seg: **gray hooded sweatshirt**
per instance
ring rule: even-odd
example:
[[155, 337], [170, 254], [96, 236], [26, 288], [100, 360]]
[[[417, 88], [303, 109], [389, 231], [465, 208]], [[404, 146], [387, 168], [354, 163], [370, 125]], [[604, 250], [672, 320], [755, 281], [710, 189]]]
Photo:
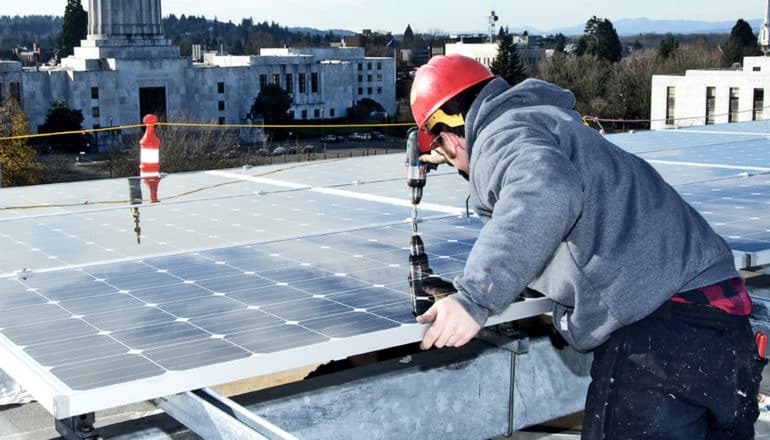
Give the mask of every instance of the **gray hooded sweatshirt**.
[[604, 137], [582, 123], [579, 114], [572, 110], [576, 101], [572, 93], [544, 81], [529, 79], [513, 87], [497, 77], [485, 86], [473, 104], [465, 120], [465, 136], [470, 168], [470, 204], [485, 223], [470, 253], [463, 274], [454, 279], [458, 300], [481, 326], [490, 314], [503, 312], [527, 286], [554, 300], [553, 323], [572, 347], [588, 351], [604, 342], [614, 330], [646, 317], [677, 292], [706, 286], [737, 275], [730, 247], [689, 204], [645, 161], [615, 146]]

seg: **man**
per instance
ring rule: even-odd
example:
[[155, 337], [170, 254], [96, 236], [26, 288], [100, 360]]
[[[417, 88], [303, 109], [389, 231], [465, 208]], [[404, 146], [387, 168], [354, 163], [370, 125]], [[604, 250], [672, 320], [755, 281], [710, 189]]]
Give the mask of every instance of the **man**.
[[469, 181], [470, 205], [485, 223], [468, 257], [464, 272], [452, 282], [456, 293], [438, 301], [418, 321], [432, 324], [422, 340], [422, 348], [463, 345], [475, 336], [489, 315], [504, 311], [527, 286], [553, 299], [553, 324], [568, 343], [579, 350], [593, 351], [592, 379], [585, 407], [583, 438], [595, 439], [668, 438], [674, 439], [751, 438], [758, 411], [756, 400], [763, 362], [759, 360], [748, 318], [752, 306], [726, 242], [643, 160], [617, 147], [581, 122], [572, 93], [540, 80], [527, 80], [513, 88], [471, 58], [451, 55], [434, 57], [416, 72], [411, 92], [411, 110], [422, 136], [423, 161], [448, 163]]

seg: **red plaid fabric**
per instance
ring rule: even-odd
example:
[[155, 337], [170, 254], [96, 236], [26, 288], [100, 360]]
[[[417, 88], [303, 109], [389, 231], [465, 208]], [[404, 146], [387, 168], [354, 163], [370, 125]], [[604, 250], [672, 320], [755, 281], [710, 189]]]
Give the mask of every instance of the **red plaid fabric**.
[[705, 305], [720, 309], [730, 314], [735, 315], [745, 316], [750, 314], [752, 306], [751, 299], [746, 291], [743, 279], [739, 277], [735, 277], [715, 284], [683, 292], [676, 293], [670, 300], [675, 302]]

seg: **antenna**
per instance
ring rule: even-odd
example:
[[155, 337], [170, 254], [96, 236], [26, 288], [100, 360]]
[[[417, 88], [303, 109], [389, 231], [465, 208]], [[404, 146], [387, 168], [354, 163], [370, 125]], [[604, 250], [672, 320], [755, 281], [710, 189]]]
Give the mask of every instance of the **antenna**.
[[766, 5], [764, 19], [760, 27], [759, 36], [758, 41], [765, 56], [767, 56], [767, 54], [770, 49], [770, 0], [766, 0]]
[[[492, 10], [488, 18], [489, 22], [489, 40], [490, 42], [494, 42], [495, 32], [495, 25], [499, 18], [496, 14], [494, 10]], [[767, 1], [770, 2], [770, 0]]]

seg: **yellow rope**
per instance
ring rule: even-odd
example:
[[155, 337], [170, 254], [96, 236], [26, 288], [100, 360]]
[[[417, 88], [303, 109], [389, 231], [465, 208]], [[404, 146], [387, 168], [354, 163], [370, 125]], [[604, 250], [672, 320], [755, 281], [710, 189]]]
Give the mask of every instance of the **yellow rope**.
[[[199, 127], [227, 129], [228, 128], [352, 128], [375, 127], [398, 127], [413, 126], [415, 123], [389, 123], [367, 124], [324, 124], [320, 125], [306, 124], [225, 124], [203, 123], [179, 122], [159, 122], [154, 125], [161, 126]], [[48, 137], [63, 135], [92, 133], [144, 127], [148, 124], [137, 124], [133, 125], [118, 126], [99, 128], [57, 132], [20, 135], [5, 137], [0, 137], [0, 141], [4, 141]]]

